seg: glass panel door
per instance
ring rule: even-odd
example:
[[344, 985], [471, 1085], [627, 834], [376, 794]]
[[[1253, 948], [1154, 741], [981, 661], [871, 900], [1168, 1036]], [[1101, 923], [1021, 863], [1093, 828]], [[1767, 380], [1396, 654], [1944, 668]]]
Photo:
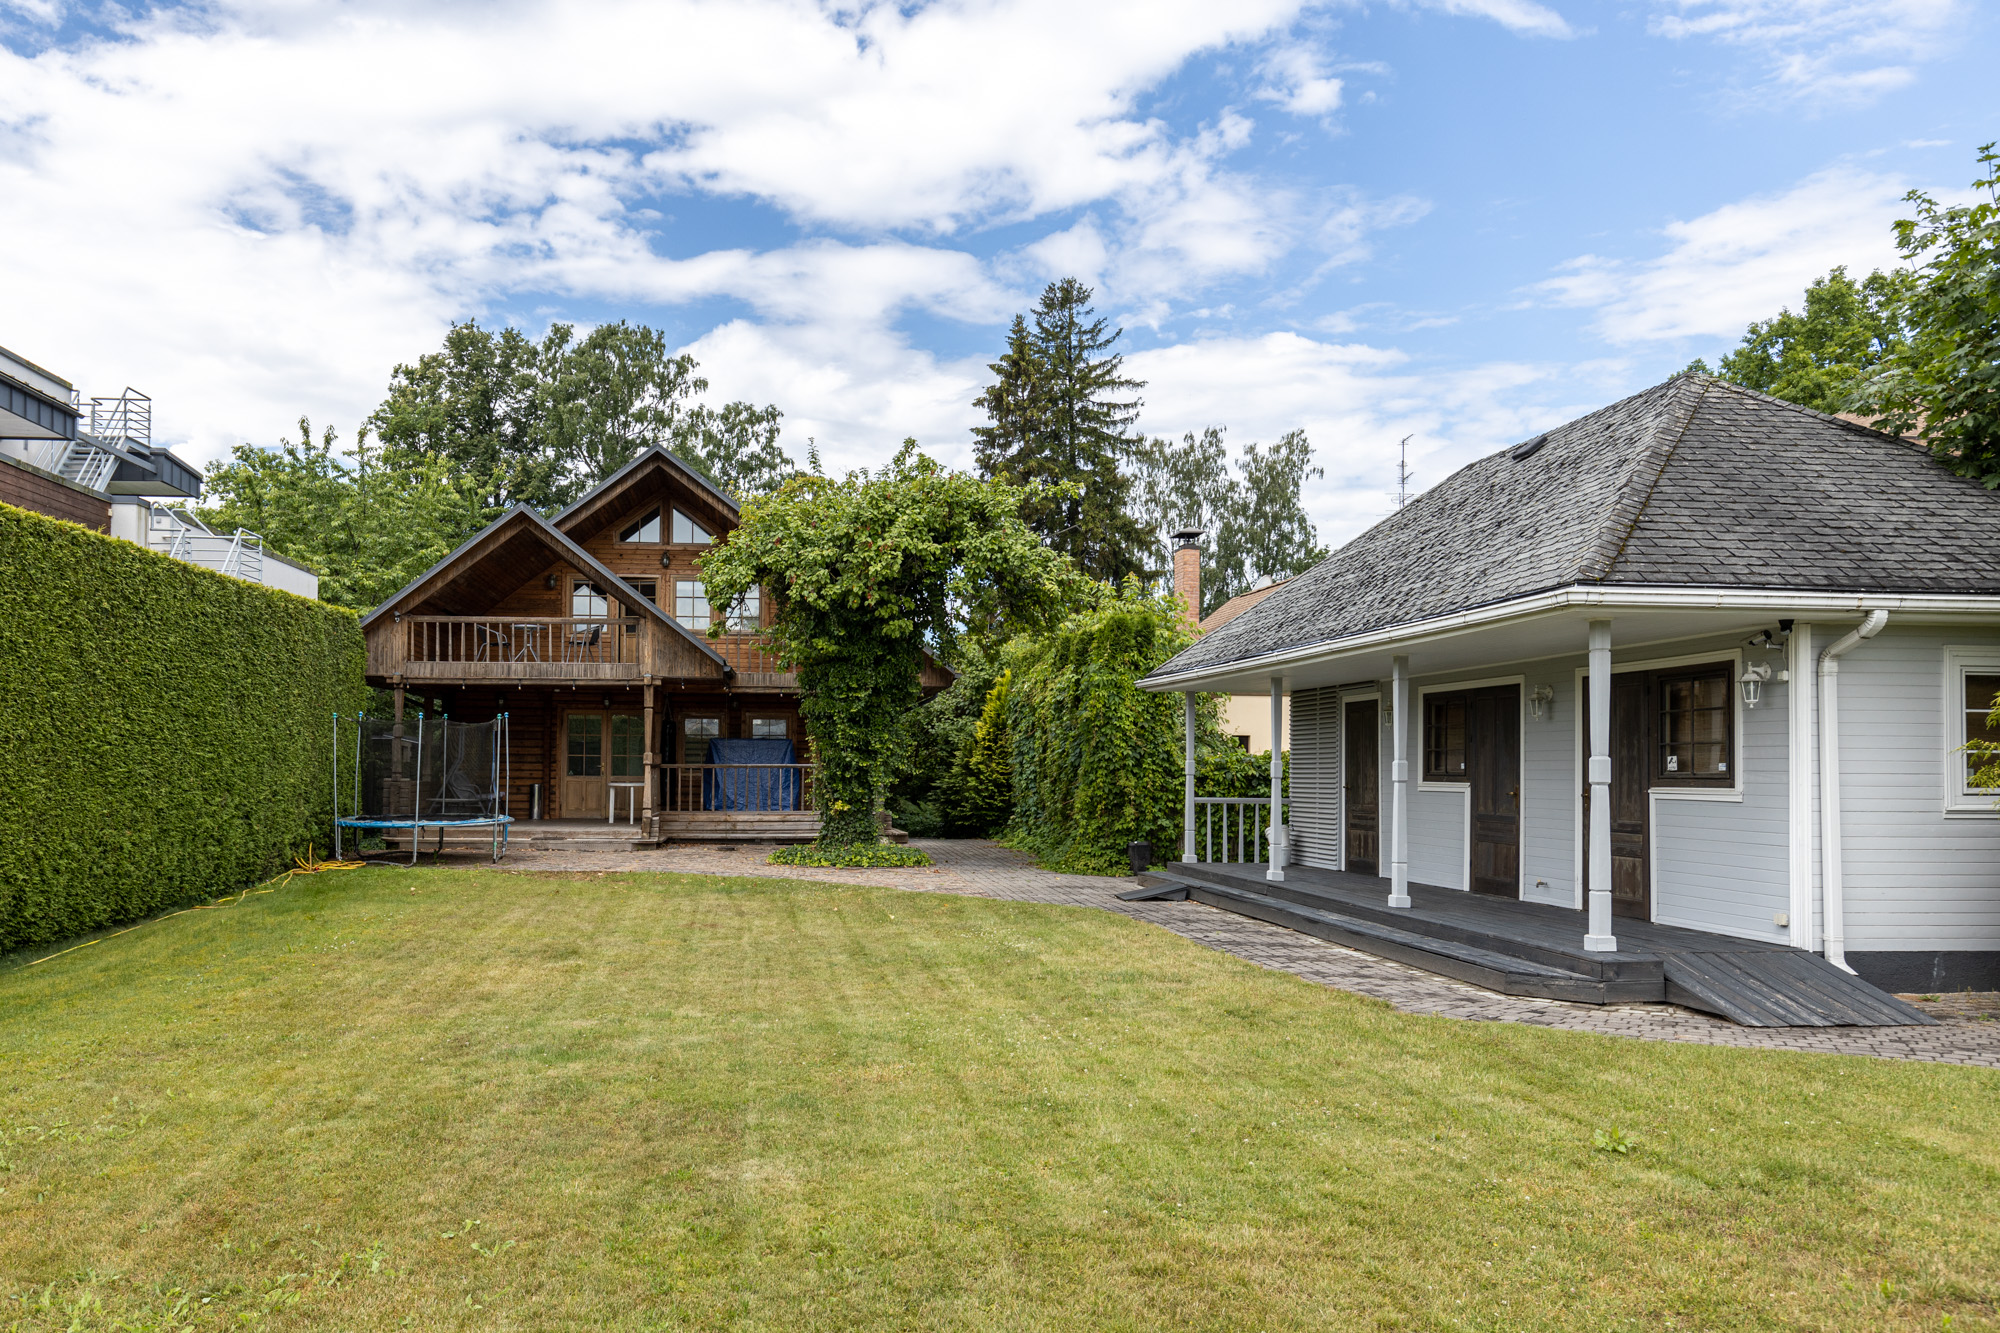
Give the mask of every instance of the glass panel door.
[[602, 713], [569, 713], [565, 723], [565, 741], [560, 816], [564, 818], [602, 818], [608, 813], [604, 747], [606, 718]]

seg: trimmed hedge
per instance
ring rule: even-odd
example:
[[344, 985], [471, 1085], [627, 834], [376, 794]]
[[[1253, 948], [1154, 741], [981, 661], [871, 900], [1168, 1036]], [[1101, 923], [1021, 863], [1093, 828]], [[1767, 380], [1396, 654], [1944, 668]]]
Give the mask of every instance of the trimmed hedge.
[[64, 938], [247, 886], [279, 871], [311, 841], [327, 846], [331, 814], [329, 749], [332, 712], [357, 712], [363, 697], [364, 644], [354, 613], [187, 565], [79, 526], [0, 504], [0, 920], [0, 950]]
[[787, 847], [771, 853], [766, 862], [772, 864], [823, 867], [924, 867], [935, 863], [924, 851], [893, 843], [877, 842], [826, 847], [816, 843]]

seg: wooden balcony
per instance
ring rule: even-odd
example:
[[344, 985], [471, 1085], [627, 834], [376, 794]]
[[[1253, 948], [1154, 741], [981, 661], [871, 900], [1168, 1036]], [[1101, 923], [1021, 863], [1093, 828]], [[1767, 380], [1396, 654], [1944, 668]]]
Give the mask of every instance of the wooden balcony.
[[657, 835], [663, 839], [804, 841], [817, 837], [821, 825], [816, 803], [816, 766], [809, 763], [788, 764], [686, 764], [662, 766]]
[[[572, 617], [407, 615], [391, 623], [370, 627], [368, 675], [424, 683], [561, 682], [640, 683], [649, 675], [657, 679], [723, 679], [713, 661], [671, 628], [639, 616]], [[730, 667], [729, 685], [738, 688], [795, 689], [796, 676], [782, 671], [761, 635], [729, 634], [704, 642]]]

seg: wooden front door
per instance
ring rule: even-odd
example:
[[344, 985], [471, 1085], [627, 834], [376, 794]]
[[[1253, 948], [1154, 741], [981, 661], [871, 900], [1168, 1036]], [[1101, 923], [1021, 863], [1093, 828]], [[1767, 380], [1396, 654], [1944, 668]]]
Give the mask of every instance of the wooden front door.
[[1513, 898], [1520, 897], [1520, 801], [1520, 713], [1519, 686], [1509, 685], [1468, 691], [1466, 703], [1466, 747], [1471, 806], [1471, 888], [1473, 892]]
[[1648, 834], [1650, 755], [1646, 743], [1647, 703], [1646, 678], [1636, 671], [1613, 675], [1611, 744], [1612, 762], [1611, 804], [1612, 906], [1614, 915], [1649, 920], [1651, 915]]
[[561, 815], [565, 818], [603, 818], [607, 816], [607, 714], [592, 712], [572, 712], [566, 715], [561, 786]]
[[1379, 701], [1370, 699], [1346, 701], [1343, 712], [1344, 836], [1344, 868], [1353, 874], [1379, 875], [1379, 758], [1380, 746]]

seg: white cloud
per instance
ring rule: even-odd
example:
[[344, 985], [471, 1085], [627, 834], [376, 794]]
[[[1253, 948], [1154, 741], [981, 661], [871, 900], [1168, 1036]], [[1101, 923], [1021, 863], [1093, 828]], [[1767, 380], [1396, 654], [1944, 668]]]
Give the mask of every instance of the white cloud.
[[1305, 428], [1327, 477], [1311, 485], [1305, 499], [1323, 542], [1336, 547], [1385, 516], [1393, 504], [1399, 439], [1409, 434], [1414, 491], [1425, 490], [1474, 458], [1594, 409], [1625, 391], [1622, 365], [1561, 366], [1520, 362], [1492, 363], [1450, 372], [1423, 367], [1393, 349], [1327, 342], [1284, 331], [1256, 337], [1200, 340], [1127, 357], [1126, 370], [1148, 383], [1140, 429], [1173, 438], [1212, 425], [1226, 426], [1233, 453], [1248, 441], [1270, 442], [1290, 429]]
[[1260, 99], [1273, 102], [1289, 113], [1300, 116], [1323, 117], [1338, 109], [1342, 103], [1343, 81], [1330, 75], [1317, 53], [1300, 46], [1287, 46], [1273, 53], [1262, 66], [1266, 82], [1256, 93]]
[[1967, 10], [1962, 0], [1661, 0], [1661, 10], [1651, 22], [1654, 32], [1673, 39], [1706, 38], [1750, 49], [1763, 57], [1770, 86], [1784, 95], [1819, 101], [1865, 101], [1914, 81], [1915, 65], [1940, 53], [1948, 33]]
[[1596, 330], [1615, 344], [1693, 337], [1739, 337], [1752, 320], [1767, 318], [1789, 303], [1795, 307], [1809, 282], [1841, 264], [1857, 275], [1898, 262], [1890, 224], [1908, 208], [1899, 202], [1907, 186], [1897, 179], [1842, 166], [1820, 172], [1784, 192], [1731, 203], [1691, 220], [1672, 222], [1661, 230], [1670, 247], [1656, 259], [1637, 262], [1585, 255], [1568, 262], [1558, 276], [1538, 286], [1538, 295], [1554, 304], [1597, 308]]

